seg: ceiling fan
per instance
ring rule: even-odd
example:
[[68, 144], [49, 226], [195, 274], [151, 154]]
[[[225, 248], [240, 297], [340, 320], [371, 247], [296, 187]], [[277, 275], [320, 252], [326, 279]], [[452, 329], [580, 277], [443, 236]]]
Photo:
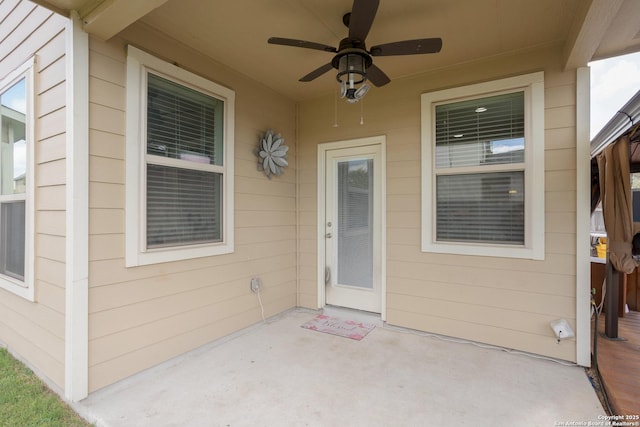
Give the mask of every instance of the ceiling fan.
[[372, 57], [437, 53], [442, 49], [442, 38], [428, 38], [400, 41], [373, 46], [367, 51], [365, 41], [375, 18], [379, 4], [379, 0], [354, 0], [351, 12], [347, 13], [343, 16], [343, 23], [349, 30], [347, 38], [342, 39], [337, 49], [329, 45], [301, 40], [276, 37], [269, 38], [267, 43], [325, 51], [336, 54], [330, 62], [321, 66], [298, 80], [302, 82], [309, 82], [321, 76], [333, 68], [338, 70], [336, 78], [341, 86], [341, 97], [346, 97], [348, 102], [356, 102], [363, 97], [370, 88], [364, 81], [369, 79], [377, 88], [390, 82], [390, 78], [378, 67], [373, 62]]

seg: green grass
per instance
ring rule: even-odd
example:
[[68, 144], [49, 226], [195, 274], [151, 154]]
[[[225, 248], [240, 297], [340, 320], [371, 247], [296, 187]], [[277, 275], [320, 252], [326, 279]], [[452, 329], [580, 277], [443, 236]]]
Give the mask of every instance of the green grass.
[[0, 427], [26, 427], [47, 426], [64, 427], [87, 426], [91, 425], [80, 417], [24, 365], [12, 357], [4, 348], [0, 348]]

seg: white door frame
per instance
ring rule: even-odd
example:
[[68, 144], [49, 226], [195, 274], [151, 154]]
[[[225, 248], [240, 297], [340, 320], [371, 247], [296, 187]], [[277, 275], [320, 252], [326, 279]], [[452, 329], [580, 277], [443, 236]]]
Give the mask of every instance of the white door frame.
[[381, 149], [380, 167], [374, 173], [380, 173], [381, 185], [380, 192], [381, 202], [380, 223], [382, 228], [381, 233], [381, 264], [380, 268], [381, 304], [381, 320], [386, 320], [386, 137], [385, 135], [318, 144], [317, 191], [317, 267], [318, 307], [322, 308], [326, 305], [325, 284], [325, 270], [326, 262], [325, 255], [326, 251], [325, 226], [326, 221], [325, 217], [326, 171], [326, 155], [328, 150], [375, 145], [379, 145]]

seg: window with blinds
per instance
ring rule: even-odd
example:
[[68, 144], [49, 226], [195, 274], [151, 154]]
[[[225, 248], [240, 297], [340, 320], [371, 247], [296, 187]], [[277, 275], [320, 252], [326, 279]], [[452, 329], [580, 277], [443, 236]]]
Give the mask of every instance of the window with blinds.
[[0, 288], [30, 301], [34, 300], [35, 288], [34, 279], [34, 202], [34, 146], [33, 142], [34, 128], [34, 72], [35, 57], [32, 57], [0, 79]]
[[435, 106], [435, 217], [435, 241], [450, 242], [464, 242], [525, 245], [525, 99], [523, 91], [486, 97], [443, 104]]
[[132, 46], [127, 46], [126, 104], [125, 265], [131, 267], [179, 261], [234, 253], [234, 162], [235, 92], [205, 77], [163, 60]]
[[223, 163], [223, 132], [224, 102], [212, 96], [148, 72], [147, 82], [146, 159], [146, 245], [149, 249], [218, 242], [223, 240], [222, 213], [224, 172]]

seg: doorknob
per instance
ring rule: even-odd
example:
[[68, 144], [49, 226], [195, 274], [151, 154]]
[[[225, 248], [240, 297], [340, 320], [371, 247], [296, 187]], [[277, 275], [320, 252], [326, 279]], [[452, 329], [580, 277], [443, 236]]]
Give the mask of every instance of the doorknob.
[[330, 233], [326, 233], [325, 235], [325, 238], [330, 238], [332, 237], [332, 233], [328, 232]]

